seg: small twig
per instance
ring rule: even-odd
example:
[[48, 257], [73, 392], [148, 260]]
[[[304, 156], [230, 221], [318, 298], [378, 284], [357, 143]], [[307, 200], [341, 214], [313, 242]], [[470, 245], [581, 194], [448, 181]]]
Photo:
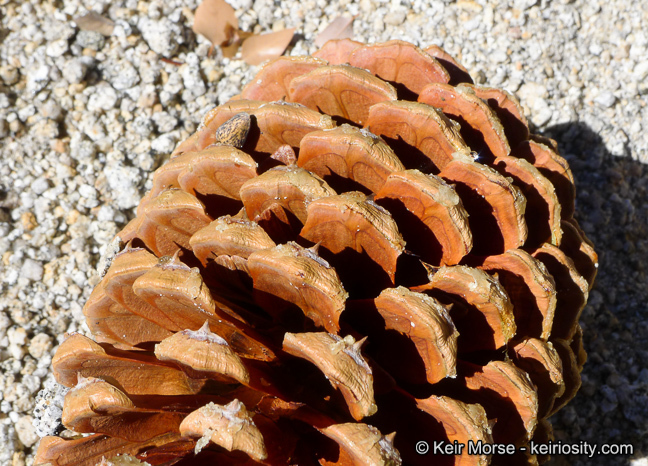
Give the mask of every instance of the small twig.
[[164, 57], [160, 57], [160, 59], [162, 62], [177, 66], [182, 66], [184, 63], [172, 60]]

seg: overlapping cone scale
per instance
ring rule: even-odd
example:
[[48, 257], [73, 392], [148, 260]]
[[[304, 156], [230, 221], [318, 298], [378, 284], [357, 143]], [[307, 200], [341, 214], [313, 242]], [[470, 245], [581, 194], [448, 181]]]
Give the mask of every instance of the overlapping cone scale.
[[[63, 411], [64, 426], [84, 437], [44, 438], [34, 464], [102, 465], [121, 453], [153, 465], [190, 464], [340, 465], [495, 464], [504, 459], [488, 455], [422, 456], [422, 441], [509, 443], [519, 446], [552, 438], [548, 418], [576, 395], [585, 358], [578, 320], [596, 275], [597, 255], [574, 218], [574, 177], [552, 141], [532, 135], [517, 99], [506, 91], [474, 85], [464, 67], [436, 45], [425, 49], [400, 41], [369, 45], [346, 39], [327, 42], [313, 57], [282, 57], [264, 65], [239, 96], [209, 112], [199, 130], [176, 148], [169, 161], [155, 172], [151, 189], [141, 202], [135, 219], [118, 235], [125, 245], [83, 308], [95, 340], [76, 334], [62, 343], [53, 361], [55, 377], [70, 390]], [[505, 459], [507, 464], [533, 464], [548, 459], [520, 453]]]

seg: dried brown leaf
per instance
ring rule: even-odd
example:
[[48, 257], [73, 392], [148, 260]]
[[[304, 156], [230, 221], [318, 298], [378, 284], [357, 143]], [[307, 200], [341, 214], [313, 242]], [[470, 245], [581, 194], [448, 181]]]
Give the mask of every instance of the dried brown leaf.
[[237, 54], [241, 44], [237, 41], [233, 41], [233, 42], [227, 45], [225, 45], [221, 46], [221, 51], [224, 58], [232, 59], [236, 54]]
[[343, 16], [338, 16], [316, 37], [314, 42], [317, 47], [321, 47], [330, 40], [341, 39], [351, 39], [353, 36], [353, 22], [355, 18], [350, 18]]
[[108, 19], [93, 11], [91, 11], [80, 17], [75, 18], [74, 21], [81, 30], [88, 31], [98, 32], [105, 36], [111, 36], [115, 25], [115, 24], [112, 20]]
[[240, 48], [243, 41], [254, 34], [249, 32], [243, 31], [239, 29], [235, 31], [229, 41], [226, 45], [221, 45], [221, 51], [224, 58], [234, 58], [238, 52]]
[[219, 46], [229, 43], [235, 35], [238, 29], [238, 21], [235, 15], [235, 10], [228, 3], [223, 0], [204, 0], [196, 9], [193, 28], [193, 31], [204, 36], [214, 44]]
[[253, 35], [244, 40], [241, 49], [241, 56], [244, 61], [251, 65], [258, 65], [267, 60], [279, 57], [283, 54], [286, 48], [290, 43], [294, 35], [295, 28], [290, 28], [275, 32], [259, 35]]

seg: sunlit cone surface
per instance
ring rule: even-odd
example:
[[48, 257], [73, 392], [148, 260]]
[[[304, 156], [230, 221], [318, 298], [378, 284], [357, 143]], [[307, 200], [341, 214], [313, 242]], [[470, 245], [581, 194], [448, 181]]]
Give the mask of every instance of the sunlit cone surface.
[[239, 96], [210, 112], [197, 132], [181, 144], [154, 176], [152, 191], [142, 201], [136, 217], [119, 235], [125, 245], [83, 309], [95, 341], [73, 334], [60, 347], [53, 361], [57, 381], [73, 389], [67, 396], [62, 420], [68, 429], [92, 435], [75, 439], [45, 438], [41, 443], [35, 464], [94, 465], [123, 453], [153, 465], [188, 464], [346, 465], [447, 464], [532, 464], [546, 460], [523, 452], [507, 457], [418, 455], [416, 443], [482, 441], [520, 445], [552, 438], [548, 418], [577, 394], [585, 354], [578, 320], [596, 273], [597, 255], [574, 219], [574, 187], [571, 172], [552, 141], [531, 134], [517, 99], [507, 92], [474, 85], [463, 67], [437, 46], [423, 50], [399, 40], [370, 46], [344, 39], [329, 42], [312, 57], [283, 57], [264, 65]]

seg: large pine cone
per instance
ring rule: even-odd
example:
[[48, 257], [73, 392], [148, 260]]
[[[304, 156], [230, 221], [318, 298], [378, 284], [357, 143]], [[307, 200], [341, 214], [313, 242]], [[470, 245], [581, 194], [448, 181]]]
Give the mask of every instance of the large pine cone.
[[177, 148], [170, 161], [154, 174], [153, 188], [139, 206], [137, 217], [119, 236], [128, 245], [116, 257], [83, 310], [96, 342], [75, 333], [60, 346], [53, 363], [57, 380], [68, 388], [62, 422], [68, 429], [93, 435], [75, 439], [44, 438], [35, 463], [92, 465], [118, 454], [130, 454], [151, 464], [364, 464], [524, 464], [544, 461], [520, 449], [515, 455], [432, 456], [421, 443], [477, 441], [525, 445], [531, 440], [547, 442], [552, 436], [548, 417], [566, 404], [577, 392], [585, 356], [578, 319], [596, 272], [596, 255], [573, 218], [574, 188], [571, 172], [552, 141], [531, 134], [517, 100], [505, 91], [474, 85], [463, 67], [436, 46], [423, 50], [400, 40], [371, 46], [345, 40], [329, 42], [312, 57], [282, 57], [265, 65], [240, 96], [208, 113], [201, 128]]

